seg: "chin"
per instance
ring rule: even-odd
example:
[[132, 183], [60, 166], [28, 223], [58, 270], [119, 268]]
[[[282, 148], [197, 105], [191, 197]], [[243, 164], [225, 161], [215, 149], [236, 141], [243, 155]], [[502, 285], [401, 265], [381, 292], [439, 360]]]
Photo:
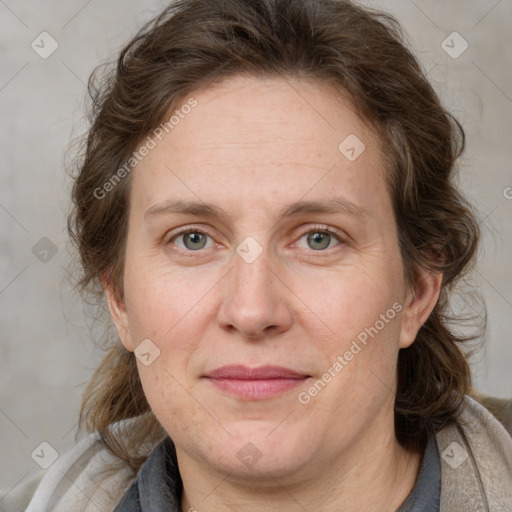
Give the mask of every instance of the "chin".
[[292, 477], [301, 473], [302, 468], [307, 467], [314, 456], [315, 446], [311, 443], [305, 443], [304, 439], [309, 437], [304, 432], [301, 434], [285, 425], [281, 432], [277, 423], [250, 421], [228, 426], [227, 429], [233, 437], [227, 434], [210, 441], [210, 448], [207, 454], [202, 454], [207, 458], [210, 465], [215, 466], [218, 471], [230, 474], [230, 478], [241, 480], [259, 478], [262, 483], [267, 479], [275, 484], [274, 478]]

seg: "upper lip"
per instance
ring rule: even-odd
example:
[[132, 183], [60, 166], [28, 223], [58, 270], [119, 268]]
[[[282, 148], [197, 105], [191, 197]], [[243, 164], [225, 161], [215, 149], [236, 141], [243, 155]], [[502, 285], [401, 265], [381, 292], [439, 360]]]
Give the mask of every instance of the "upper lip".
[[242, 365], [229, 365], [227, 366], [222, 366], [210, 372], [205, 376], [209, 378], [222, 379], [247, 380], [285, 379], [303, 379], [309, 376], [308, 375], [284, 367], [269, 365], [252, 368]]

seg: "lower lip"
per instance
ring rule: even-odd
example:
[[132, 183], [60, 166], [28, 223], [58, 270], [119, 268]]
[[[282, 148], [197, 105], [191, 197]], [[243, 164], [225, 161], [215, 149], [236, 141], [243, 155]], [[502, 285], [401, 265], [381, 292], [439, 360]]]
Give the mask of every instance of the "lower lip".
[[285, 379], [287, 378], [277, 379], [245, 380], [237, 379], [209, 378], [213, 385], [224, 392], [246, 400], [259, 400], [268, 399], [277, 396], [298, 386], [307, 379]]

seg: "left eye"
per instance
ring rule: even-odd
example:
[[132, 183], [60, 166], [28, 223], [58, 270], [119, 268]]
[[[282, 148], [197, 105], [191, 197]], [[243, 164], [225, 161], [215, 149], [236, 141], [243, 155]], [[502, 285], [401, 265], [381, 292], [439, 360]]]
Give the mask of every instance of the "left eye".
[[[181, 233], [172, 238], [171, 241], [175, 241], [175, 244], [180, 248], [183, 249], [194, 251], [202, 249], [207, 248], [208, 239], [212, 242], [214, 241], [207, 234], [200, 231], [190, 231]], [[182, 240], [182, 245], [176, 242], [178, 240]], [[211, 243], [208, 247], [212, 245]]]
[[316, 231], [311, 231], [301, 236], [300, 240], [306, 237], [306, 243], [308, 244], [308, 248], [315, 250], [322, 250], [327, 249], [339, 244], [341, 242], [337, 236], [327, 231], [315, 230]]

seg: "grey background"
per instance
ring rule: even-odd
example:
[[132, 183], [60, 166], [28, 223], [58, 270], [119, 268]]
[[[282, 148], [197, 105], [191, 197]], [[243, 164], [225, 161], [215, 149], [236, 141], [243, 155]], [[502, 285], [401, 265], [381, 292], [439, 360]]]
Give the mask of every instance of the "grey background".
[[[5, 494], [25, 479], [28, 473], [39, 468], [30, 455], [43, 440], [49, 442], [60, 455], [74, 445], [78, 407], [81, 392], [101, 354], [94, 344], [89, 330], [93, 320], [65, 279], [69, 261], [65, 226], [70, 182], [65, 172], [67, 145], [85, 129], [84, 114], [85, 83], [94, 66], [112, 58], [143, 22], [157, 14], [166, 1], [96, 0], [49, 1], [0, 0], [0, 131], [1, 136], [0, 241], [0, 488]], [[461, 161], [460, 185], [479, 210], [484, 236], [477, 268], [469, 282], [483, 294], [488, 306], [489, 324], [485, 348], [475, 356], [473, 365], [476, 385], [480, 390], [500, 397], [512, 397], [512, 343], [510, 339], [512, 311], [512, 199], [505, 198], [507, 187], [512, 187], [511, 141], [512, 95], [512, 0], [439, 1], [435, 0], [399, 0], [370, 3], [396, 15], [408, 33], [409, 40], [445, 103], [463, 124], [468, 136], [467, 149]], [[42, 59], [30, 46], [43, 30], [49, 32], [60, 46], [48, 59]], [[440, 44], [454, 31], [460, 33], [470, 47], [456, 59], [448, 55]], [[447, 39], [454, 51], [462, 47], [455, 40]]]

